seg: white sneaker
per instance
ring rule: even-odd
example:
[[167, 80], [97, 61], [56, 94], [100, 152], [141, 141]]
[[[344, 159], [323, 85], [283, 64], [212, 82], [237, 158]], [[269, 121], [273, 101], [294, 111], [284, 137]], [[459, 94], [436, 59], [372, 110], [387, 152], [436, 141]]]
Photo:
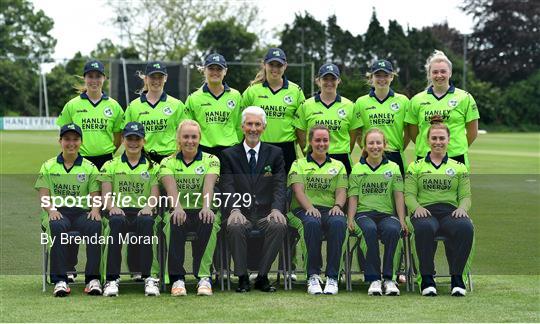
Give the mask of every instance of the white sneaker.
[[462, 297], [466, 296], [466, 289], [459, 287], [453, 287], [451, 291], [451, 295], [457, 297]]
[[210, 278], [206, 277], [205, 278], [201, 278], [199, 281], [197, 289], [197, 295], [202, 296], [210, 296], [213, 294], [212, 289], [211, 282]]
[[87, 284], [84, 290], [84, 292], [88, 294], [89, 295], [100, 295], [102, 294], [102, 290], [100, 281], [97, 279], [93, 279]]
[[399, 296], [400, 294], [400, 293], [399, 289], [394, 281], [390, 280], [384, 280], [383, 285], [386, 297], [387, 296]]
[[307, 290], [308, 294], [314, 295], [323, 293], [320, 283], [320, 279], [319, 275], [311, 275], [308, 280], [308, 286]]
[[144, 281], [142, 277], [142, 274], [140, 273], [133, 273], [135, 274], [131, 274], [131, 278], [133, 281], [140, 282]]
[[297, 280], [297, 276], [295, 272], [296, 271], [291, 271], [290, 274], [291, 281], [296, 282]]
[[151, 278], [153, 277], [149, 277], [145, 279], [145, 296], [158, 296], [160, 295], [158, 283], [159, 283], [159, 279]]
[[67, 274], [68, 282], [68, 283], [72, 283], [75, 282], [75, 275], [73, 273], [69, 273]]
[[257, 273], [250, 273], [249, 277], [249, 281], [252, 282], [254, 282], [256, 279], [258, 275]]
[[118, 284], [118, 280], [113, 280], [111, 281], [107, 281], [104, 286], [103, 292], [103, 296], [108, 297], [114, 297], [118, 296], [119, 292]]
[[53, 291], [53, 296], [56, 297], [64, 297], [70, 294], [70, 289], [67, 283], [63, 281], [60, 281], [56, 283]]
[[422, 290], [422, 296], [437, 296], [437, 291], [435, 287], [433, 286], [429, 286]]
[[324, 290], [324, 294], [329, 295], [336, 295], [338, 292], [338, 281], [335, 279], [331, 278], [327, 278]]
[[174, 282], [171, 289], [171, 295], [175, 297], [180, 296], [186, 296], [187, 294], [187, 292], [185, 288], [185, 284], [183, 280], [178, 280]]
[[368, 295], [371, 296], [381, 296], [382, 294], [381, 280], [376, 280], [372, 282], [371, 282], [370, 286], [368, 290]]

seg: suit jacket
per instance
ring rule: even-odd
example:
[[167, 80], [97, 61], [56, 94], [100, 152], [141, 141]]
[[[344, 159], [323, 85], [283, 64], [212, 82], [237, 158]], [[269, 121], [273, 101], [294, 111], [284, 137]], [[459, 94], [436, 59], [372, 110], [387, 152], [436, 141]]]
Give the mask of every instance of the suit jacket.
[[[284, 166], [283, 152], [281, 148], [265, 143], [261, 143], [255, 172], [252, 176], [249, 166], [246, 153], [242, 143], [226, 149], [222, 151], [220, 190], [224, 193], [231, 193], [228, 203], [223, 205], [224, 219], [228, 217], [232, 209], [239, 208], [246, 217], [251, 221], [259, 219], [268, 215], [272, 209], [278, 209], [285, 215], [286, 189], [286, 176]], [[251, 204], [245, 206], [242, 199], [238, 200], [238, 194], [242, 195], [248, 192], [251, 196]], [[240, 207], [232, 205], [237, 202], [243, 206]]]

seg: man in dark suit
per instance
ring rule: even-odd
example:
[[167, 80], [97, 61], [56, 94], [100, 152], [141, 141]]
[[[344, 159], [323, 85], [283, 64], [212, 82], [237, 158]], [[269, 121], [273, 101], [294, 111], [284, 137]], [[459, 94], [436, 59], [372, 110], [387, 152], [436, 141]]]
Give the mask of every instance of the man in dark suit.
[[[263, 230], [264, 234], [264, 241], [260, 259], [258, 275], [255, 284], [255, 288], [267, 292], [275, 292], [275, 287], [271, 286], [268, 279], [268, 273], [283, 243], [287, 229], [287, 222], [284, 215], [286, 197], [285, 176], [283, 153], [280, 148], [260, 141], [260, 138], [266, 127], [266, 116], [263, 109], [252, 106], [245, 109], [242, 114], [242, 128], [245, 139], [241, 143], [222, 151], [222, 177], [220, 187], [223, 193], [232, 194], [227, 204], [223, 210], [223, 215], [228, 218], [226, 228], [234, 262], [234, 274], [239, 277], [239, 285], [236, 292], [246, 292], [250, 290], [249, 276], [247, 266], [247, 243], [248, 233], [253, 229]], [[238, 201], [238, 197], [248, 193], [251, 197], [251, 204], [245, 204], [240, 200], [241, 206], [232, 206]]]

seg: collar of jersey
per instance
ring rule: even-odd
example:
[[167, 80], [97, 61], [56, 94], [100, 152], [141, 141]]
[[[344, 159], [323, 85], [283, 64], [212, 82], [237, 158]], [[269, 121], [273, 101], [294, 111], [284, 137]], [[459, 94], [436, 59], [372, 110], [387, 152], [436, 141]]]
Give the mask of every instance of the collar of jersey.
[[433, 90], [433, 86], [432, 85], [427, 89], [427, 93], [430, 94], [432, 94], [437, 100], [441, 100], [443, 98], [449, 93], [454, 93], [455, 91], [455, 87], [453, 83], [454, 82], [450, 82], [450, 85], [446, 93], [440, 97], [438, 97], [434, 94]]
[[69, 173], [74, 166], [81, 166], [83, 161], [83, 157], [79, 154], [78, 155], [74, 162], [73, 166], [70, 169], [66, 169], [64, 163], [64, 159], [62, 153], [60, 153], [57, 157], [57, 163], [59, 163], [63, 165], [67, 173]]
[[326, 108], [330, 108], [331, 106], [337, 102], [341, 102], [341, 97], [338, 93], [336, 96], [335, 100], [328, 105], [324, 103], [321, 99], [320, 94], [320, 90], [314, 97], [315, 102], [319, 102], [325, 106]]
[[389, 98], [394, 96], [395, 94], [393, 90], [393, 89], [390, 88], [388, 93], [387, 95], [382, 101], [376, 96], [374, 87], [373, 86], [370, 90], [369, 96], [375, 98], [378, 102], [382, 104], [383, 103]]
[[129, 162], [128, 158], [125, 152], [124, 152], [121, 157], [121, 161], [127, 164], [132, 170], [136, 168], [141, 164], [145, 164], [146, 163], [146, 159], [142, 153], [141, 156], [138, 162], [135, 166], [132, 166]]
[[229, 92], [230, 91], [230, 87], [225, 83], [223, 83], [224, 89], [224, 90], [220, 95], [216, 96], [211, 92], [209, 88], [207, 83], [205, 82], [202, 88], [202, 91], [206, 93], [208, 93], [217, 100], [218, 100], [222, 97], [225, 92]]
[[104, 92], [102, 92], [101, 98], [95, 103], [91, 101], [87, 94], [87, 92], [84, 92], [80, 94], [80, 98], [88, 100], [94, 107], [96, 107], [100, 104], [102, 100], [108, 100], [109, 98], [109, 96]]
[[142, 103], [146, 103], [144, 102], [148, 103], [152, 108], [155, 108], [159, 103], [160, 102], [165, 102], [167, 99], [167, 94], [163, 91], [161, 95], [159, 100], [157, 101], [155, 105], [152, 105], [148, 102], [146, 94], [147, 94], [147, 91], [146, 91], [142, 93], [141, 92], [140, 99]]
[[433, 162], [430, 157], [430, 153], [432, 152], [428, 152], [425, 158], [425, 161], [431, 163], [436, 169], [440, 168], [440, 166], [447, 163], [448, 161], [448, 154], [445, 155], [440, 165], [436, 166]]
[[189, 163], [186, 163], [183, 158], [183, 155], [181, 151], [176, 154], [176, 157], [177, 159], [182, 161], [186, 167], [188, 167], [196, 161], [198, 161], [202, 160], [203, 154], [201, 148], [199, 147], [196, 155], [193, 161]]
[[328, 154], [326, 154], [326, 158], [324, 162], [323, 163], [319, 165], [317, 161], [315, 161], [312, 157], [312, 153], [309, 153], [307, 156], [307, 162], [312, 162], [316, 164], [317, 164], [318, 167], [321, 168], [327, 163], [331, 162], [331, 159]]
[[288, 89], [289, 85], [289, 83], [286, 77], [284, 75], [283, 77], [283, 84], [281, 88], [276, 91], [273, 91], [270, 87], [267, 81], [264, 81], [262, 84], [263, 88], [264, 87], [270, 88], [268, 89], [274, 94], [278, 93], [280, 90], [284, 89]]
[[364, 164], [368, 166], [373, 172], [375, 171], [381, 166], [388, 163], [388, 160], [384, 155], [380, 164], [374, 168], [371, 167], [371, 166], [367, 161], [365, 157], [361, 157], [360, 162], [362, 164]]

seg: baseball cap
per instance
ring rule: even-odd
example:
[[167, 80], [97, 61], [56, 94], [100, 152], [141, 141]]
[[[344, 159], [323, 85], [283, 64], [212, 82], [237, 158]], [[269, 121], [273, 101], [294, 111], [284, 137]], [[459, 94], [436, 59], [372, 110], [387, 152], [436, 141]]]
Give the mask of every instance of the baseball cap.
[[167, 75], [167, 70], [166, 66], [163, 62], [157, 61], [150, 61], [152, 62], [148, 62], [145, 71], [145, 75], [147, 76], [151, 75], [155, 73], [160, 73], [166, 75]]
[[135, 122], [130, 122], [128, 123], [127, 123], [123, 130], [122, 134], [125, 138], [126, 137], [130, 135], [135, 135], [139, 137], [144, 138], [145, 136], [145, 131], [144, 127], [141, 123]]
[[322, 78], [323, 77], [328, 74], [332, 74], [333, 75], [337, 78], [340, 78], [340, 71], [337, 65], [336, 65], [332, 63], [327, 63], [323, 65], [322, 65], [319, 70], [318, 76]]
[[276, 61], [281, 63], [282, 64], [286, 64], [287, 60], [286, 61], [286, 56], [283, 50], [279, 48], [270, 48], [265, 56], [264, 61], [264, 63], [269, 63], [273, 61]]
[[77, 125], [73, 123], [68, 123], [70, 124], [63, 125], [60, 129], [60, 137], [62, 137], [65, 133], [69, 132], [73, 132], [77, 133], [82, 139], [82, 132], [81, 128]]
[[97, 60], [90, 60], [92, 61], [88, 61], [84, 66], [84, 69], [83, 76], [92, 71], [96, 71], [104, 75], [105, 75], [105, 69], [103, 63]]
[[217, 65], [222, 67], [223, 68], [227, 68], [227, 63], [225, 59], [222, 55], [217, 53], [213, 53], [206, 56], [204, 64], [205, 67], [207, 67], [211, 65]]
[[371, 67], [371, 73], [374, 73], [381, 70], [386, 72], [387, 73], [391, 73], [393, 72], [393, 68], [392, 65], [389, 61], [385, 60], [376, 60]]

